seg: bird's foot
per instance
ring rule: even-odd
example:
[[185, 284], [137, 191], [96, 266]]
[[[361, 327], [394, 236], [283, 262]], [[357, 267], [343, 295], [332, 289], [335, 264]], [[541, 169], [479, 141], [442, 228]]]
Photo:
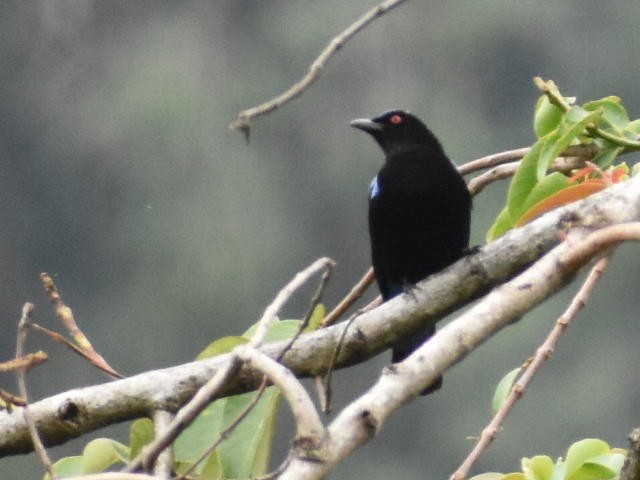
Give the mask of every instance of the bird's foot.
[[462, 255], [462, 256], [466, 256], [478, 253], [480, 250], [482, 246], [483, 245], [473, 245], [475, 246], [468, 247], [463, 250]]
[[409, 296], [413, 301], [417, 303], [417, 295], [416, 297], [417, 284], [413, 283], [411, 283], [405, 280], [403, 283], [403, 292]]

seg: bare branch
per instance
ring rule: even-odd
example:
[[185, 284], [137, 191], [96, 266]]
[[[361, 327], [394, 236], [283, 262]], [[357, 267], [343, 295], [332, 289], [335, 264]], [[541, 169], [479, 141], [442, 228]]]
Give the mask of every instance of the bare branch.
[[[531, 147], [517, 148], [519, 149], [510, 150], [493, 154], [470, 161], [457, 168], [461, 175], [466, 175], [477, 171], [520, 160], [530, 151]], [[560, 158], [571, 158], [590, 159], [595, 157], [600, 149], [596, 145], [591, 143], [582, 145], [572, 145], [565, 149]]]
[[[41, 462], [53, 480], [57, 478], [51, 461], [44, 446], [37, 429], [35, 422], [32, 417], [28, 403], [29, 403], [26, 382], [26, 369], [17, 369], [18, 387], [21, 396], [25, 402], [22, 412], [36, 453]], [[22, 310], [22, 314], [18, 326], [16, 353], [16, 358], [24, 358], [25, 345], [29, 326], [34, 306], [30, 303], [25, 303]]]
[[[154, 469], [154, 473], [158, 479], [167, 479], [172, 478], [173, 464], [173, 453], [170, 447], [159, 453], [155, 462]], [[154, 435], [155, 439], [164, 436], [174, 417], [174, 413], [164, 410], [157, 410], [153, 412]]]
[[267, 114], [273, 111], [299, 96], [311, 86], [319, 77], [329, 59], [334, 55], [355, 35], [373, 21], [401, 4], [405, 0], [386, 0], [364, 14], [333, 39], [329, 43], [311, 65], [306, 75], [286, 91], [271, 100], [260, 105], [243, 111], [239, 113], [237, 119], [230, 124], [229, 128], [239, 130], [243, 133], [248, 140], [252, 120], [262, 115]]
[[315, 444], [317, 448], [325, 434], [324, 427], [310, 397], [302, 385], [289, 369], [276, 362], [258, 350], [249, 346], [240, 346], [235, 348], [237, 355], [251, 368], [255, 368], [267, 376], [282, 391], [290, 406], [297, 424], [296, 441]]
[[336, 263], [329, 258], [324, 257], [317, 260], [311, 265], [304, 270], [298, 273], [278, 294], [272, 303], [267, 307], [258, 323], [258, 327], [256, 332], [248, 344], [253, 347], [259, 347], [264, 340], [278, 312], [296, 290], [306, 283], [310, 278], [318, 272], [324, 269], [331, 269]]
[[40, 350], [36, 352], [24, 355], [5, 362], [0, 363], [0, 372], [5, 372], [14, 371], [19, 369], [26, 370], [41, 364], [49, 358], [45, 352]]
[[520, 165], [520, 161], [499, 165], [482, 174], [475, 177], [468, 182], [468, 188], [472, 196], [479, 194], [486, 186], [498, 180], [508, 178], [512, 176]]
[[458, 167], [458, 170], [461, 175], [465, 175], [480, 170], [493, 167], [507, 163], [511, 163], [519, 160], [530, 151], [530, 146], [516, 149], [493, 154], [470, 161]]
[[372, 267], [371, 267], [344, 298], [339, 303], [325, 318], [323, 321], [323, 326], [329, 326], [336, 322], [344, 312], [360, 298], [375, 279], [375, 275]]

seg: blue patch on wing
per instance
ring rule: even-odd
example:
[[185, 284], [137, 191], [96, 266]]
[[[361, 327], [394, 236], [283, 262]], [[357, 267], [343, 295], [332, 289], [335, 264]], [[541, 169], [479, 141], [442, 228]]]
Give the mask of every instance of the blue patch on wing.
[[376, 197], [380, 192], [380, 186], [378, 180], [378, 176], [374, 177], [370, 184], [369, 189], [369, 195], [370, 199], [372, 199]]

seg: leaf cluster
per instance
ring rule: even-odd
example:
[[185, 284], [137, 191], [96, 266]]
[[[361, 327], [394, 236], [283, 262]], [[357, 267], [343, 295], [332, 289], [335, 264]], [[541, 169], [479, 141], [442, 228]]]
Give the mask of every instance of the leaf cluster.
[[554, 463], [551, 457], [544, 455], [537, 455], [530, 458], [524, 457], [521, 462], [522, 471], [505, 474], [492, 472], [475, 476], [470, 480], [599, 480], [612, 479], [617, 477], [623, 465], [625, 457], [623, 450], [612, 448], [604, 441], [597, 439], [584, 439], [571, 444], [564, 458], [560, 458]]
[[[505, 205], [487, 234], [487, 241], [494, 240], [511, 229], [522, 225], [549, 210], [583, 198], [605, 188], [610, 184], [625, 179], [629, 169], [625, 163], [613, 165], [619, 155], [640, 149], [640, 143], [637, 139], [640, 132], [640, 119], [631, 120], [619, 97], [610, 96], [580, 105], [575, 105], [575, 98], [563, 97], [553, 82], [544, 82], [537, 78], [537, 83], [545, 91], [536, 104], [534, 116], [534, 128], [537, 140], [522, 160], [511, 182]], [[576, 145], [592, 145], [596, 154], [592, 159], [589, 169], [576, 176], [552, 170], [552, 163], [556, 158], [561, 157], [567, 148]]]

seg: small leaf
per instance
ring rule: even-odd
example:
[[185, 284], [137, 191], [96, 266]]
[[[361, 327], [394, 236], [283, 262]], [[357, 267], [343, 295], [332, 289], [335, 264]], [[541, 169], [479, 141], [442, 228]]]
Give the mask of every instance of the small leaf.
[[305, 330], [305, 332], [311, 332], [317, 330], [321, 326], [324, 319], [326, 315], [326, 310], [324, 304], [317, 304], [310, 318], [308, 325]]
[[554, 465], [553, 461], [549, 456], [541, 455], [537, 455], [530, 459], [526, 458], [523, 458], [522, 463], [522, 468], [527, 480], [547, 480], [551, 478], [554, 470]]
[[624, 149], [623, 147], [607, 147], [601, 149], [598, 154], [594, 159], [593, 162], [601, 168], [603, 169], [608, 167], [614, 162], [617, 157]]
[[603, 480], [612, 478], [616, 476], [617, 472], [603, 466], [590, 463], [585, 463], [572, 475], [567, 480]]
[[535, 108], [534, 119], [534, 130], [538, 138], [543, 137], [558, 127], [562, 118], [563, 114], [562, 110], [558, 106], [551, 104], [547, 96], [543, 95], [538, 100]]
[[[63, 478], [79, 476], [84, 473], [83, 468], [82, 456], [68, 456], [60, 459], [53, 464], [54, 470], [57, 476]], [[48, 472], [43, 478], [46, 480], [52, 480]]]
[[510, 216], [508, 208], [505, 206], [496, 219], [491, 227], [487, 233], [486, 238], [487, 242], [491, 242], [493, 241], [505, 233], [513, 227], [513, 223]]
[[248, 339], [242, 336], [224, 336], [214, 341], [205, 347], [196, 358], [197, 360], [201, 360], [230, 352], [236, 346], [248, 343]]
[[201, 478], [209, 480], [221, 480], [226, 478], [224, 474], [224, 469], [218, 451], [214, 451], [207, 459], [199, 473]]
[[511, 182], [508, 193], [507, 200], [507, 206], [509, 213], [511, 219], [518, 218], [521, 214], [522, 206], [525, 202], [529, 194], [537, 182], [537, 166], [542, 149], [549, 136], [537, 141], [523, 158]]
[[[83, 473], [88, 474], [102, 472], [106, 470], [112, 465], [121, 461], [121, 457], [116, 450], [115, 444], [119, 443], [113, 440], [105, 438], [98, 438], [88, 443], [83, 450], [82, 461], [82, 467]], [[119, 444], [126, 449], [126, 446]]]
[[486, 472], [488, 473], [483, 473], [472, 477], [468, 480], [502, 480], [505, 478], [505, 474], [496, 472]]
[[526, 478], [524, 474], [520, 472], [512, 472], [514, 473], [509, 473], [503, 476], [501, 480], [526, 480]]
[[585, 103], [583, 107], [588, 111], [593, 111], [602, 110], [602, 115], [599, 127], [600, 126], [605, 128], [610, 127], [619, 133], [628, 127], [629, 119], [627, 111], [621, 104], [621, 98], [614, 96], [610, 96], [602, 99]]
[[516, 380], [522, 369], [521, 367], [517, 367], [511, 371], [506, 374], [500, 381], [494, 393], [492, 404], [492, 408], [494, 415], [501, 408], [504, 402], [510, 393], [516, 381]]
[[[226, 440], [222, 442], [214, 454], [219, 459], [209, 457], [197, 471], [219, 462], [223, 467], [225, 478], [247, 478], [267, 473], [280, 398], [280, 393], [276, 387], [268, 387], [255, 407], [236, 427]], [[196, 461], [213, 442], [217, 440], [221, 432], [229, 426], [246, 407], [253, 398], [254, 392], [238, 395], [217, 400], [204, 410], [192, 424], [179, 436], [174, 445], [174, 453], [176, 460], [188, 465]]]
[[606, 182], [602, 179], [590, 179], [581, 183], [570, 186], [554, 194], [534, 205], [528, 210], [516, 221], [515, 226], [518, 227], [523, 225], [543, 214], [553, 209], [576, 201], [585, 198], [591, 194], [599, 192], [607, 187]]
[[608, 452], [591, 458], [586, 462], [571, 476], [570, 480], [594, 480], [614, 478], [618, 475], [624, 463], [625, 458], [625, 454], [614, 452], [613, 449]]
[[[539, 181], [531, 191], [522, 207], [523, 212], [525, 212], [535, 205], [547, 198], [568, 187], [569, 181], [565, 175], [559, 172], [554, 172], [544, 177], [540, 182]], [[517, 219], [513, 224], [518, 225]]]
[[[248, 478], [266, 474], [269, 470], [269, 462], [271, 455], [272, 444], [275, 433], [275, 426], [281, 395], [278, 389], [271, 387], [264, 392], [262, 398], [256, 407], [220, 447], [219, 451], [223, 463], [225, 474], [228, 478]], [[224, 424], [228, 425], [245, 407], [252, 397], [252, 393], [232, 397], [228, 397], [224, 409]]]
[[[301, 322], [300, 320], [280, 320], [273, 323], [265, 339], [265, 343], [292, 338], [299, 330]], [[249, 328], [242, 336], [248, 339], [252, 338], [257, 329], [257, 323]]]
[[564, 116], [557, 136], [552, 133], [549, 137], [543, 149], [540, 153], [537, 166], [537, 178], [540, 180], [546, 173], [552, 161], [562, 153], [566, 148], [577, 140], [579, 136], [583, 134], [587, 125], [595, 122], [602, 115], [601, 111], [588, 112], [578, 106], [574, 106]]
[[130, 429], [130, 447], [131, 451], [130, 454], [131, 458], [135, 458], [138, 455], [142, 448], [153, 440], [155, 436], [154, 429], [154, 425], [152, 420], [148, 418], [142, 418], [133, 422]]
[[636, 135], [640, 134], [640, 119], [638, 119], [631, 121], [627, 126], [627, 130], [635, 134]]
[[574, 443], [568, 449], [566, 457], [566, 478], [568, 479], [587, 462], [596, 457], [609, 452], [610, 448], [606, 442], [598, 439], [585, 439]]

